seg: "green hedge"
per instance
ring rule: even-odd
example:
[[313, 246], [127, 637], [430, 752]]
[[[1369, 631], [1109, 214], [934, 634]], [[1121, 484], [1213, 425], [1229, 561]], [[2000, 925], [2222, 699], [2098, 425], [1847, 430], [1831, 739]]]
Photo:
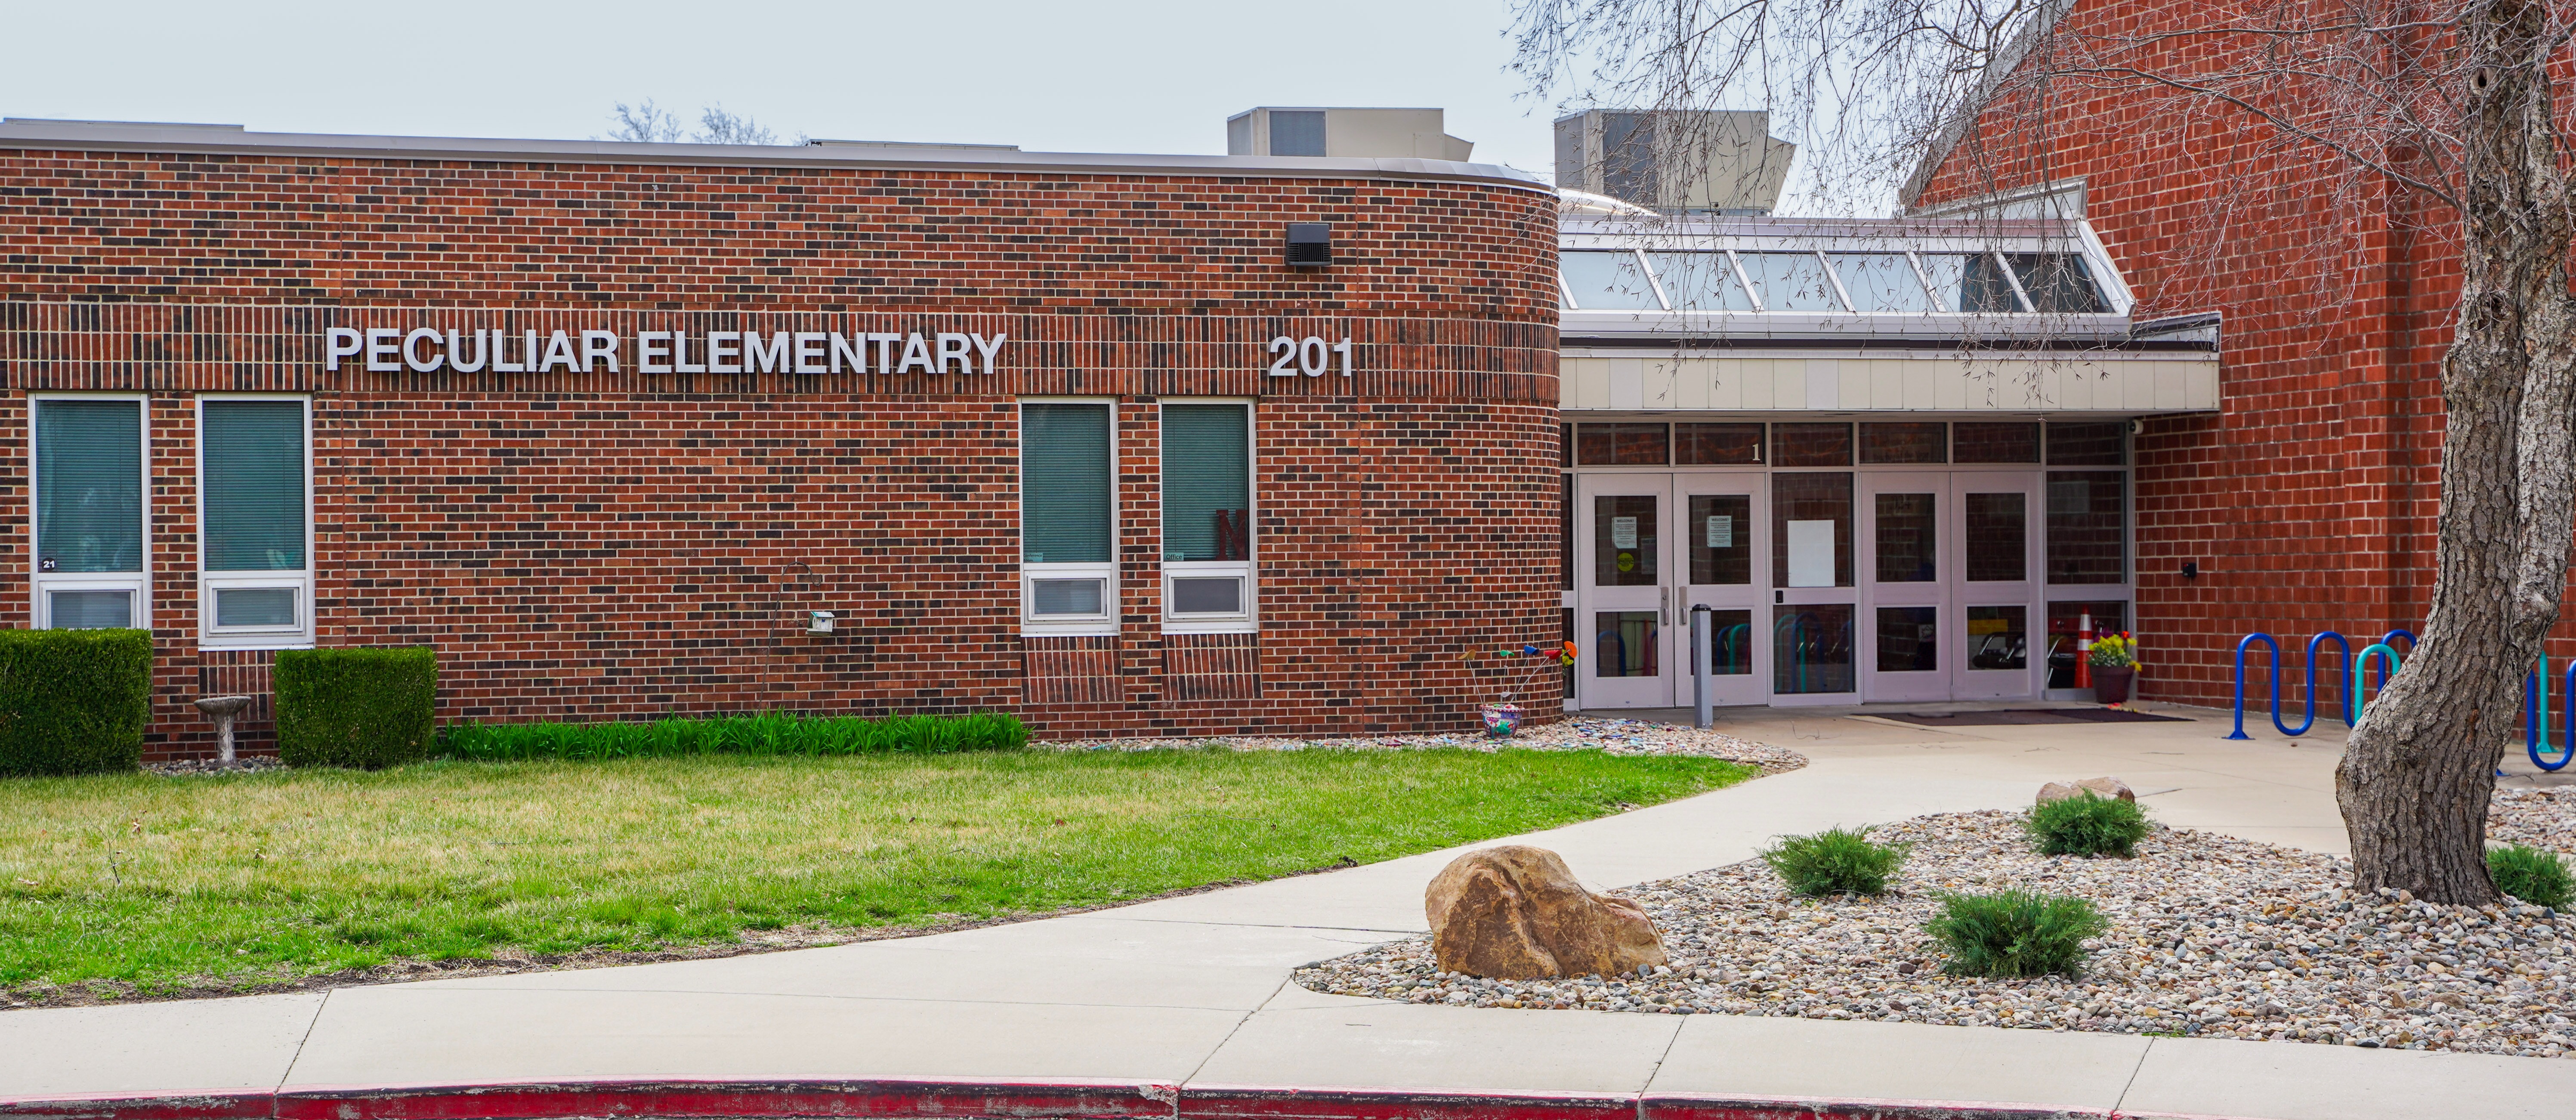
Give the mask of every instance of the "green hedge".
[[154, 652], [150, 632], [138, 629], [0, 630], [0, 775], [69, 774], [137, 769], [150, 710], [150, 685]]
[[292, 766], [333, 766], [374, 769], [428, 758], [435, 745], [434, 710], [437, 680], [436, 653], [428, 647], [344, 648], [286, 651], [277, 654], [273, 675], [279, 754]]
[[1029, 735], [1016, 715], [981, 712], [962, 716], [895, 716], [878, 719], [773, 713], [695, 718], [669, 718], [650, 722], [454, 724], [443, 729], [444, 752], [454, 757], [480, 760], [551, 759], [595, 760], [634, 757], [716, 754], [789, 755], [846, 755], [868, 753], [945, 753], [1016, 748], [1025, 744]]

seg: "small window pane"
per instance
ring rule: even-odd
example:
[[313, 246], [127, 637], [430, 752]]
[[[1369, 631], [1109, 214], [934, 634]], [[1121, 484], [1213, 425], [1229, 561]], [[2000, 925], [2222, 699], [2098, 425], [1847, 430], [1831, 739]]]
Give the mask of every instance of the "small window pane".
[[1577, 430], [1577, 459], [1581, 465], [1663, 466], [1669, 463], [1668, 424], [1581, 424]]
[[1773, 624], [1775, 694], [1817, 694], [1854, 692], [1853, 647], [1854, 606], [1847, 604], [1775, 605]]
[[2094, 637], [2127, 632], [2127, 603], [2119, 601], [2053, 601], [2048, 604], [2048, 644], [2046, 689], [2071, 689], [2076, 687], [2077, 645], [2082, 626], [2088, 614]]
[[1694, 585], [1747, 585], [1752, 579], [1750, 495], [1694, 495], [1689, 498], [1690, 583]]
[[82, 590], [78, 591], [53, 591], [48, 594], [49, 622], [53, 629], [127, 628], [133, 626], [133, 593], [120, 590]]
[[[1713, 676], [1750, 675], [1753, 647], [1752, 614], [1750, 610], [1721, 610], [1708, 611]], [[1692, 672], [1697, 672], [1696, 647], [1688, 663]]]
[[1754, 309], [1751, 297], [1738, 280], [1725, 253], [1650, 252], [1646, 255], [1675, 310], [1694, 311], [1750, 311]]
[[1813, 253], [1740, 253], [1738, 258], [1765, 311], [1839, 311], [1843, 309], [1819, 258]]
[[2115, 422], [2051, 423], [2047, 426], [2048, 463], [2054, 466], [2125, 466], [2125, 423]]
[[1560, 267], [1566, 284], [1579, 310], [1661, 310], [1662, 306], [1636, 254], [1632, 252], [1573, 251], [1562, 254]]
[[2027, 670], [2027, 607], [2013, 606], [1974, 606], [1967, 608], [1966, 652], [1968, 667], [1978, 670]]
[[1174, 578], [1173, 607], [1174, 613], [1195, 614], [1242, 614], [1242, 580], [1235, 578], [1192, 578]]
[[1607, 678], [1632, 677], [1652, 677], [1659, 674], [1657, 646], [1660, 638], [1657, 612], [1653, 611], [1597, 612], [1594, 638], [1596, 676]]
[[2074, 314], [2101, 313], [2109, 309], [2093, 281], [2081, 255], [2068, 253], [2020, 253], [2005, 256], [2035, 311]]
[[297, 591], [292, 588], [271, 588], [239, 589], [226, 588], [216, 590], [216, 626], [221, 627], [291, 627], [297, 625]]
[[142, 572], [142, 451], [140, 402], [128, 400], [45, 400], [36, 402], [37, 535], [40, 572], [61, 573]]
[[1871, 464], [1937, 464], [1946, 462], [1948, 453], [1946, 425], [1938, 422], [1900, 422], [1896, 423], [1865, 423], [1860, 426], [1861, 462]]
[[1906, 256], [1900, 253], [1882, 254], [1829, 254], [1829, 258], [1858, 312], [1923, 312], [1937, 309]]
[[1595, 496], [1594, 553], [1594, 586], [1655, 586], [1659, 584], [1657, 558], [1660, 546], [1656, 496], [1648, 495]]
[[1963, 422], [1953, 425], [1953, 462], [1965, 464], [2037, 464], [2040, 460], [2040, 425], [2035, 422]]
[[1763, 462], [1764, 424], [1683, 424], [1675, 426], [1675, 462], [1684, 465], [1757, 465]]
[[1881, 673], [1938, 671], [1937, 607], [1883, 607], [1876, 610], [1876, 670]]
[[1919, 257], [1932, 283], [1936, 309], [1964, 313], [2000, 313], [2021, 311], [2003, 272], [1991, 254], [1974, 254], [1925, 254]]
[[1964, 495], [1965, 579], [1972, 582], [2018, 582], [2027, 579], [2027, 516], [2025, 494], [2018, 492], [1986, 493], [1971, 492]]
[[1028, 563], [1107, 563], [1110, 556], [1110, 407], [1105, 404], [1030, 403], [1022, 407], [1022, 441], [1024, 560]]
[[1873, 505], [1874, 519], [1875, 579], [1881, 583], [1934, 582], [1938, 580], [1936, 526], [1937, 496], [1927, 493], [1875, 494]]
[[1269, 113], [1271, 155], [1319, 157], [1326, 155], [1326, 113], [1319, 111], [1274, 111]]
[[215, 572], [296, 571], [306, 567], [304, 403], [300, 401], [205, 400], [201, 406], [204, 469], [205, 571]]
[[1251, 547], [1249, 409], [1239, 404], [1164, 404], [1162, 443], [1163, 546], [1166, 561], [1249, 560]]
[[1103, 581], [1096, 579], [1039, 579], [1033, 581], [1033, 604], [1036, 615], [1078, 615], [1095, 616], [1103, 613]]
[[1852, 586], [1855, 567], [1853, 553], [1853, 474], [1840, 472], [1773, 473], [1773, 587]]
[[1852, 428], [1851, 424], [1773, 424], [1774, 466], [1789, 467], [1849, 466], [1853, 463]]
[[2047, 477], [2046, 575], [2049, 582], [2063, 584], [2115, 584], [2125, 581], [2124, 471], [2051, 471]]

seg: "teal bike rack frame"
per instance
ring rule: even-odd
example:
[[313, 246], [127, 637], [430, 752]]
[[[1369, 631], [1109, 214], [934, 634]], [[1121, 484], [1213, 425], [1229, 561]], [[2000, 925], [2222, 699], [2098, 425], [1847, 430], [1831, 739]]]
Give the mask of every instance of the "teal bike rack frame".
[[2347, 725], [2357, 727], [2366, 710], [2366, 694], [2364, 690], [2365, 671], [2373, 654], [2382, 655], [2386, 669], [2382, 679], [2382, 691], [2396, 672], [2402, 669], [2402, 662], [2396, 651], [2384, 642], [2375, 643], [2363, 650], [2353, 664], [2352, 679], [2352, 690], [2350, 694], [2351, 715]]
[[2561, 770], [2576, 758], [2576, 659], [2570, 659], [2565, 674], [2565, 688], [2562, 715], [2566, 726], [2555, 763], [2542, 758], [2547, 747], [2548, 700], [2545, 687], [2548, 676], [2548, 656], [2543, 653], [2533, 674], [2526, 679], [2526, 751], [2534, 765], [2546, 773]]

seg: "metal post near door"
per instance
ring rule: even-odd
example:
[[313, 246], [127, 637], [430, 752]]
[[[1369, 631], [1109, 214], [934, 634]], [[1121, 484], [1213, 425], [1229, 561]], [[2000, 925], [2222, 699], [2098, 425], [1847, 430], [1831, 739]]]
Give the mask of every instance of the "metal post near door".
[[1691, 607], [1689, 639], [1692, 645], [1695, 728], [1708, 729], [1713, 725], [1713, 638], [1710, 605], [1700, 604]]

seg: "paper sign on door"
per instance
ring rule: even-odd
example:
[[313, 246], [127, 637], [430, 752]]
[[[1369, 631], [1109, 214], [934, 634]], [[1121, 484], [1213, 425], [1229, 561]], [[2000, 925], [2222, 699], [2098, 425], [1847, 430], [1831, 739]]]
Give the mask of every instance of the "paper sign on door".
[[1638, 547], [1638, 517], [1613, 517], [1612, 522], [1612, 544], [1615, 549], [1632, 549]]
[[1836, 585], [1836, 522], [1829, 520], [1787, 521], [1788, 571], [1788, 587], [1831, 587]]
[[1732, 516], [1712, 516], [1706, 519], [1706, 546], [1712, 548], [1733, 548]]

